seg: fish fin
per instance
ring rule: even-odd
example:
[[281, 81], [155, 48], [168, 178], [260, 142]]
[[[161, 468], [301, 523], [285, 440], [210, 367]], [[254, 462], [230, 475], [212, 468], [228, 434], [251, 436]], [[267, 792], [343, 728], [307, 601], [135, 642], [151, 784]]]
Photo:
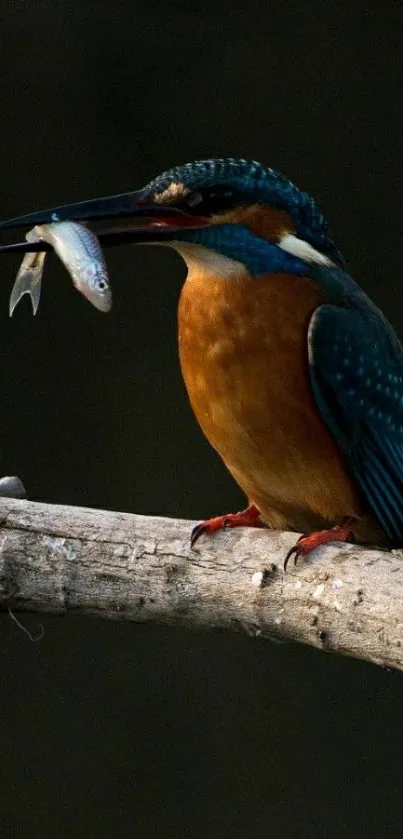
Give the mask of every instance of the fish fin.
[[40, 299], [42, 278], [45, 254], [41, 253], [27, 253], [24, 257], [19, 270], [10, 296], [9, 305], [9, 315], [12, 316], [15, 309], [22, 297], [27, 293], [30, 297], [34, 316], [38, 309]]

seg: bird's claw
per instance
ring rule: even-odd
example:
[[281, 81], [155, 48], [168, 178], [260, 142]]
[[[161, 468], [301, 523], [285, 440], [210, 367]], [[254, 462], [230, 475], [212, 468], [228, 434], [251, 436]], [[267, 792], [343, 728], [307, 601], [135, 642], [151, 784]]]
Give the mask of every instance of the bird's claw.
[[293, 561], [294, 567], [296, 566], [299, 558], [304, 552], [302, 547], [298, 545], [298, 541], [287, 553], [283, 563], [284, 572], [286, 572], [289, 561], [293, 555]]
[[193, 548], [195, 544], [200, 537], [205, 531], [206, 533], [206, 524], [205, 522], [201, 522], [195, 526], [192, 530], [191, 534], [190, 543], [191, 548]]
[[288, 552], [285, 558], [283, 567], [285, 572], [287, 568], [290, 558], [294, 556], [294, 567], [301, 556], [307, 557], [313, 550], [321, 545], [325, 545], [334, 542], [342, 542], [346, 541], [350, 538], [356, 519], [350, 517], [344, 519], [342, 523], [331, 528], [304, 534], [300, 536], [296, 543]]
[[190, 544], [192, 548], [201, 536], [206, 533], [213, 533], [220, 529], [224, 529], [229, 527], [238, 526], [231, 523], [231, 514], [217, 517], [201, 522], [192, 529]]
[[192, 549], [202, 534], [211, 534], [221, 529], [245, 526], [262, 528], [266, 526], [260, 520], [260, 512], [253, 504], [242, 511], [237, 513], [232, 513], [208, 519], [197, 524], [192, 530], [190, 542]]

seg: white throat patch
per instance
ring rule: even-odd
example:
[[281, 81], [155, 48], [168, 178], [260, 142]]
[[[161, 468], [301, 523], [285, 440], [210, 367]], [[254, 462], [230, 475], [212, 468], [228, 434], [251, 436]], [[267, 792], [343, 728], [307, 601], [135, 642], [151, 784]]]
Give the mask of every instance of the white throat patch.
[[278, 243], [278, 244], [283, 250], [305, 261], [328, 266], [333, 264], [329, 258], [319, 252], [304, 240], [292, 234], [284, 234]]
[[176, 240], [166, 244], [174, 248], [183, 258], [188, 268], [189, 274], [201, 271], [228, 279], [235, 276], [244, 275], [248, 272], [242, 262], [235, 260], [199, 244], [185, 242]]

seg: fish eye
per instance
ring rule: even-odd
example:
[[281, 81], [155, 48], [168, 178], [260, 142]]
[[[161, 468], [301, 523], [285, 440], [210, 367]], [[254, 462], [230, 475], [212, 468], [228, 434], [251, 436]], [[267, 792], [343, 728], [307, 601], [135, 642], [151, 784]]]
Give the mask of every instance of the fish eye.
[[101, 291], [107, 289], [107, 285], [106, 281], [101, 279], [101, 280], [98, 281], [98, 287]]

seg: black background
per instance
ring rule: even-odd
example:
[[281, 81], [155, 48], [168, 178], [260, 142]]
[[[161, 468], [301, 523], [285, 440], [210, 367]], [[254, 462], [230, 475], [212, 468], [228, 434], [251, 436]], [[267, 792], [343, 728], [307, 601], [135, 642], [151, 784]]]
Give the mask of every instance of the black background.
[[[53, 2], [13, 0], [0, 8], [1, 216], [6, 217], [47, 206], [140, 187], [161, 170], [195, 158], [233, 155], [258, 159], [283, 171], [319, 200], [352, 273], [403, 333], [401, 291], [401, 17], [401, 3], [338, 4], [330, 2], [169, 3], [146, 1]], [[46, 618], [44, 640], [33, 645], [6, 615], [0, 616], [1, 709], [0, 810], [3, 834], [25, 837], [67, 836], [200, 838], [401, 837], [403, 725], [401, 676], [354, 661], [332, 658], [301, 647], [271, 645], [241, 638], [75, 619]], [[69, 277], [56, 259], [48, 259], [39, 314], [33, 320], [26, 300], [9, 321], [8, 298], [19, 260], [2, 257], [0, 294], [1, 474], [20, 474], [32, 499], [193, 518], [239, 509], [244, 498], [200, 433], [192, 416], [180, 376], [176, 345], [176, 304], [186, 269], [170, 250], [130, 248], [107, 253], [115, 303], [110, 316], [101, 315], [73, 290]], [[35, 615], [25, 621], [35, 631]]]

